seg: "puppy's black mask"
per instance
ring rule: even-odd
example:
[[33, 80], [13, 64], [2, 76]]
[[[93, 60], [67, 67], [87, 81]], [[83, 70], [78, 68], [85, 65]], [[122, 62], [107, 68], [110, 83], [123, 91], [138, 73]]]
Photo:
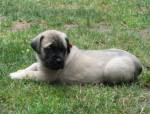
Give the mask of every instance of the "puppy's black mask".
[[[42, 39], [43, 41], [44, 36], [42, 36], [41, 39], [40, 38], [38, 43], [40, 44], [35, 44], [38, 42], [33, 42], [31, 43], [31, 47], [38, 53], [39, 57], [41, 60], [43, 65], [48, 68], [53, 70], [57, 70], [62, 69], [64, 68], [65, 60], [66, 57], [70, 52], [69, 42], [67, 38], [66, 41], [67, 45], [67, 49], [64, 45], [62, 41], [58, 40], [54, 41], [53, 43], [48, 46], [43, 48], [41, 45]], [[38, 46], [40, 47], [37, 47]]]
[[67, 51], [66, 47], [61, 43], [63, 42], [58, 41], [54, 41], [56, 42], [52, 42], [54, 43], [50, 45], [49, 46], [44, 48], [43, 50], [45, 54], [45, 56], [41, 58], [43, 63], [46, 67], [51, 69], [54, 70], [63, 69], [64, 67], [65, 59]]

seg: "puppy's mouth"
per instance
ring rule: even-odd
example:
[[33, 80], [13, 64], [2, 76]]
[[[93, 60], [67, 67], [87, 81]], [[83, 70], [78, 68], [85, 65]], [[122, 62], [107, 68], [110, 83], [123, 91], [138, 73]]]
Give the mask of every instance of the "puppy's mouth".
[[51, 61], [47, 60], [44, 62], [44, 66], [50, 69], [55, 70], [63, 69], [64, 67], [64, 61], [54, 60]]

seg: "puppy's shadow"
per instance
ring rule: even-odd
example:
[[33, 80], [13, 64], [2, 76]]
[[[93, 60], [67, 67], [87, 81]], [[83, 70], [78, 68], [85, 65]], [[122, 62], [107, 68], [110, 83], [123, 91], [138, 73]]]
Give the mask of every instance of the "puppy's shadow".
[[107, 87], [105, 88], [109, 87], [113, 89], [113, 88], [120, 87], [118, 88], [123, 87], [129, 87], [133, 85], [139, 85], [139, 82], [138, 81], [134, 82], [122, 83], [115, 83], [117, 84], [112, 83], [108, 83], [108, 82], [96, 84], [88, 83], [82, 84], [84, 83], [62, 83], [58, 81], [52, 82], [41, 82], [35, 81], [28, 80], [24, 81], [24, 85], [25, 84], [31, 83], [38, 86], [46, 87], [49, 87], [50, 91], [55, 91], [55, 93], [67, 96], [72, 95], [72, 93], [78, 93], [82, 87], [82, 89], [87, 89], [89, 87], [91, 88], [92, 87], [94, 88], [95, 86], [100, 88], [105, 87], [103, 88]]
[[[39, 86], [43, 88], [48, 88], [44, 90], [44, 91], [46, 90], [49, 94], [49, 92], [58, 96], [68, 96], [69, 98], [69, 94], [71, 97], [72, 93], [77, 93], [78, 91], [78, 87], [79, 89], [81, 85], [75, 84], [69, 84], [58, 82], [59, 81], [53, 82], [42, 82], [31, 80], [23, 80], [24, 85], [26, 85], [30, 84], [36, 86], [40, 87]], [[41, 91], [40, 89], [39, 91]]]

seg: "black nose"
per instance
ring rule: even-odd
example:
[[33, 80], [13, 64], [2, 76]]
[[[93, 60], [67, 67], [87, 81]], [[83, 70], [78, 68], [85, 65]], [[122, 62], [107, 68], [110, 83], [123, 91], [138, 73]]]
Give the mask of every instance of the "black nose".
[[57, 58], [56, 61], [57, 64], [59, 64], [63, 62], [64, 61], [60, 58]]

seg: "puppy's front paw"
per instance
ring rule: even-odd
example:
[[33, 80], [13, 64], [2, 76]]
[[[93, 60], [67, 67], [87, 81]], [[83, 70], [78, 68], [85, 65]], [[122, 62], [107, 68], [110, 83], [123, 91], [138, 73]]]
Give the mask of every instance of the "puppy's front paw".
[[23, 79], [25, 77], [25, 73], [23, 72], [13, 72], [15, 73], [11, 73], [8, 75], [12, 78], [10, 79]]

